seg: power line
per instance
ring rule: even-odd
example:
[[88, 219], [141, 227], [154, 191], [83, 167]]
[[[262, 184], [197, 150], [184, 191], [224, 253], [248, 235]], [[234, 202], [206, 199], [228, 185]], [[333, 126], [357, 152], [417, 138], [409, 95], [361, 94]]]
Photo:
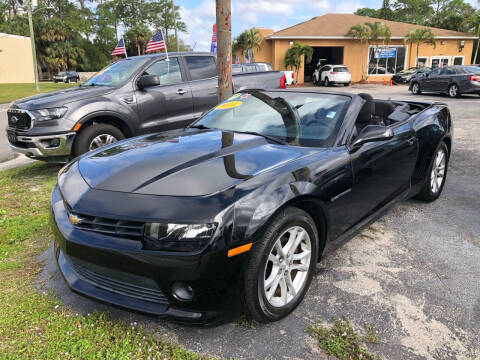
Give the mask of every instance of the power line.
[[205, 30], [209, 32], [213, 31], [212, 30], [212, 29], [207, 28], [202, 24], [196, 20], [193, 16], [189, 14], [185, 11], [184, 11], [183, 7], [180, 7], [180, 9], [184, 15], [185, 15], [191, 19], [198, 25]]

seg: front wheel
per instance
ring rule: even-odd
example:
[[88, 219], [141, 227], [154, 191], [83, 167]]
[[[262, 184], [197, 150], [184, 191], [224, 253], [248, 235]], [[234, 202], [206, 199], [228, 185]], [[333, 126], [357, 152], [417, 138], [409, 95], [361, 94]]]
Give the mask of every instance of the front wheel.
[[458, 86], [459, 85], [453, 84], [449, 86], [448, 94], [451, 98], [455, 98], [459, 96], [460, 94]]
[[413, 95], [420, 95], [421, 93], [421, 91], [420, 86], [418, 82], [414, 82], [411, 86], [411, 91]]
[[449, 156], [448, 152], [448, 148], [444, 142], [441, 142], [437, 148], [432, 158], [431, 162], [429, 166], [428, 171], [424, 185], [421, 191], [416, 198], [429, 202], [431, 202], [437, 199], [440, 195], [443, 189], [445, 182], [447, 173]]
[[73, 152], [75, 157], [79, 156], [89, 151], [91, 151], [103, 146], [114, 143], [125, 138], [124, 134], [116, 127], [112, 125], [108, 124], [104, 124], [100, 124], [90, 125], [84, 129], [78, 134], [73, 147]]
[[307, 292], [315, 270], [318, 251], [318, 236], [314, 221], [305, 211], [294, 207], [289, 207], [280, 212], [270, 223], [254, 245], [253, 251], [245, 272], [245, 304], [247, 314], [261, 322], [270, 322], [279, 320], [287, 315], [297, 307]]

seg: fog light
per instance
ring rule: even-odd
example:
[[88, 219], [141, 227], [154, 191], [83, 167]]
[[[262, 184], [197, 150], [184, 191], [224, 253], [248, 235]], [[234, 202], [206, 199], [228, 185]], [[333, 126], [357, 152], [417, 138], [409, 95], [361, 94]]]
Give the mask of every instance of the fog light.
[[57, 139], [52, 139], [50, 145], [52, 147], [58, 147], [60, 144], [60, 139], [56, 138]]
[[180, 301], [187, 302], [192, 301], [195, 295], [195, 292], [191, 286], [180, 282], [174, 282], [172, 286], [172, 294], [176, 299]]

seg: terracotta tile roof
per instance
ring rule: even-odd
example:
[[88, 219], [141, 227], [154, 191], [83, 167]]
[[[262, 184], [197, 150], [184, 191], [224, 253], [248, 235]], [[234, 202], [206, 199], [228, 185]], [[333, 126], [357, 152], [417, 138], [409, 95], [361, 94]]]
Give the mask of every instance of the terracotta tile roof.
[[[394, 21], [390, 21], [351, 14], [337, 14], [331, 13], [316, 17], [288, 28], [277, 31], [270, 35], [269, 38], [282, 37], [304, 38], [315, 37], [345, 37], [351, 27], [360, 23], [381, 21], [390, 27], [392, 38], [403, 38], [409, 30], [417, 28], [424, 28], [424, 26], [416, 25]], [[471, 34], [436, 28], [430, 28], [436, 37], [456, 37], [471, 38], [476, 36]]]

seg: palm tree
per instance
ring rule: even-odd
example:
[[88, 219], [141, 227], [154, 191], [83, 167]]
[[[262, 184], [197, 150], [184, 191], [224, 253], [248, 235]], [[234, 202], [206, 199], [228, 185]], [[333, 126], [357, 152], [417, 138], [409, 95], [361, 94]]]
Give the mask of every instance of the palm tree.
[[261, 46], [263, 40], [257, 28], [252, 28], [244, 31], [237, 37], [234, 39], [233, 46], [233, 51], [236, 52], [240, 51], [244, 57], [248, 57], [254, 63], [254, 54], [253, 50], [259, 50]]
[[151, 36], [151, 34], [147, 27], [146, 27], [142, 25], [136, 25], [129, 29], [125, 34], [125, 36], [129, 41], [132, 44], [137, 48], [138, 55], [141, 55], [142, 51], [141, 49], [143, 49], [147, 43]]
[[373, 23], [368, 22], [364, 24], [369, 28], [369, 38], [368, 40], [372, 42], [378, 47], [379, 40], [381, 39], [384, 48], [385, 44], [390, 42], [391, 34], [390, 28], [384, 23], [380, 21], [376, 21]]
[[[480, 40], [480, 39], [477, 39], [476, 44], [475, 52], [474, 55], [473, 64], [476, 64], [476, 61], [479, 48]], [[475, 30], [475, 32], [474, 32], [477, 37], [480, 36], [480, 24]]]
[[[418, 62], [419, 48], [421, 43], [429, 44], [435, 47], [436, 45], [435, 36], [430, 28], [423, 28], [421, 29], [413, 29], [408, 32], [404, 39], [404, 43], [410, 43], [410, 49], [412, 49], [413, 44], [416, 43], [416, 58]], [[417, 62], [414, 66], [418, 66]]]
[[303, 45], [301, 42], [297, 41], [287, 50], [284, 60], [284, 66], [287, 68], [293, 68], [296, 74], [295, 81], [298, 81], [298, 73], [301, 65], [302, 57], [303, 55], [307, 63], [311, 62], [313, 53], [313, 48], [307, 45]]
[[[367, 50], [368, 48], [368, 43], [370, 39], [371, 33], [370, 27], [362, 23], [361, 23], [351, 27], [346, 35], [350, 36], [355, 39], [360, 40], [361, 46], [365, 43], [366, 45]], [[364, 80], [365, 78], [365, 65], [363, 52], [362, 51], [361, 60], [362, 72], [361, 79]]]

